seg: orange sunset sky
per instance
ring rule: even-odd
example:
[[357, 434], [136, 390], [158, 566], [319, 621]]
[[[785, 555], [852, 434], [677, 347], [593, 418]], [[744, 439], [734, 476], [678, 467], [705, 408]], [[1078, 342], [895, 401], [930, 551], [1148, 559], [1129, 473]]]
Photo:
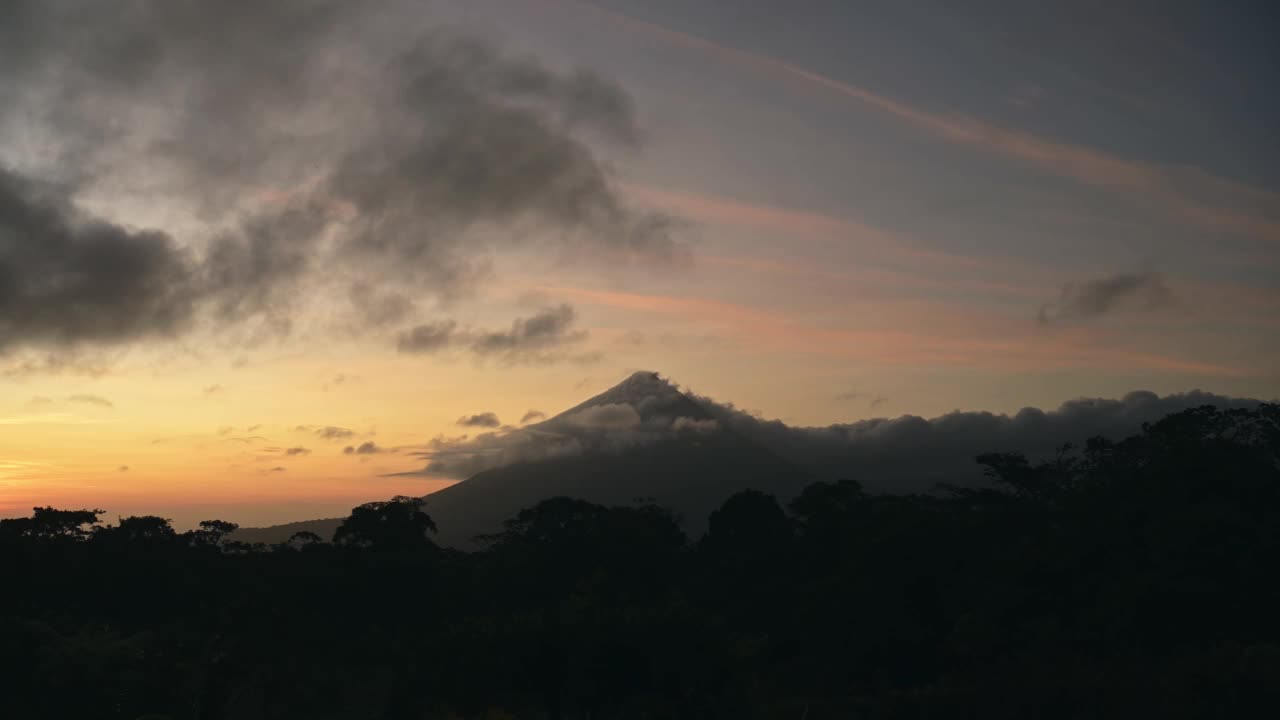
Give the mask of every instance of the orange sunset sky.
[[184, 526], [212, 516], [254, 525], [340, 514], [355, 504], [396, 494], [423, 495], [455, 479], [394, 475], [421, 468], [429, 440], [494, 430], [459, 421], [484, 412], [511, 426], [567, 408], [639, 369], [654, 369], [692, 390], [792, 424], [819, 425], [883, 416], [1056, 406], [1072, 398], [1202, 390], [1267, 400], [1280, 396], [1280, 155], [1275, 65], [1239, 29], [1123, 14], [1085, 26], [1049, 12], [1030, 19], [992, 2], [981, 24], [949, 3], [912, 16], [836, 2], [799, 3], [786, 24], [748, 2], [727, 13], [718, 3], [482, 0], [465, 3], [359, 2], [303, 15], [232, 13], [214, 26], [176, 11], [35, 8], [0, 33], [0, 516], [24, 515], [35, 504], [161, 514]]

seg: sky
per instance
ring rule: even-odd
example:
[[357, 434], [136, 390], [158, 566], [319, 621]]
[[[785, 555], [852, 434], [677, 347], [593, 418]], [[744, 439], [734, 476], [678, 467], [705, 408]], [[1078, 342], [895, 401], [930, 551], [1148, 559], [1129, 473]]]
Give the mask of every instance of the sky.
[[1085, 398], [1201, 390], [1262, 400], [1280, 397], [1280, 102], [1275, 12], [1262, 2], [852, 2], [845, 0], [556, 0], [207, 2], [17, 0], [0, 5], [0, 516], [25, 514], [34, 505], [103, 507], [113, 514], [156, 512], [184, 524], [215, 516], [253, 525], [340, 514], [355, 504], [396, 494], [423, 495], [454, 480], [412, 472], [431, 443], [528, 423], [570, 407], [640, 369], [655, 370], [697, 392], [794, 425], [815, 426], [908, 414], [932, 417], [957, 409], [1010, 413]]

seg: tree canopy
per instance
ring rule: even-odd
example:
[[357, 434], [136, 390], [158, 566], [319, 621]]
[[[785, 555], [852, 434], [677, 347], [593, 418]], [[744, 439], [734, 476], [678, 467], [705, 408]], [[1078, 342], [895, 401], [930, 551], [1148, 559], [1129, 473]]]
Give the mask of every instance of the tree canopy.
[[749, 488], [725, 499], [700, 538], [685, 538], [678, 517], [646, 500], [614, 508], [566, 497], [548, 498], [514, 515], [473, 554], [436, 547], [429, 499], [399, 497], [356, 507], [331, 539], [302, 532], [277, 547], [250, 546], [227, 539], [235, 524], [211, 519], [184, 533], [160, 517], [126, 517], [104, 526], [101, 511], [34, 508], [31, 516], [0, 521], [0, 552], [7, 586], [0, 594], [0, 669], [7, 711], [15, 717], [198, 720], [276, 718], [1010, 718], [1255, 717], [1259, 709], [1280, 707], [1280, 455], [1280, 407], [1266, 405], [1242, 410], [1195, 409], [1167, 417], [1122, 440], [1087, 439], [1050, 457], [1032, 459], [1006, 449], [978, 456], [988, 482], [918, 495], [873, 495], [851, 480], [815, 483], [787, 503]]

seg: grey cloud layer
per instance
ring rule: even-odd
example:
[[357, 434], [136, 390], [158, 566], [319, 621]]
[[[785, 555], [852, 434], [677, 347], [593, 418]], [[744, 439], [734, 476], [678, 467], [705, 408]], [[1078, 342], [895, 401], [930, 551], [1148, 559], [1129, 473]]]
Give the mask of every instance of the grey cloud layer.
[[[466, 292], [483, 274], [487, 254], [520, 244], [550, 241], [579, 254], [667, 260], [682, 255], [666, 217], [628, 208], [585, 138], [633, 146], [640, 136], [630, 98], [616, 85], [586, 70], [558, 71], [431, 28], [419, 4], [338, 0], [209, 3], [192, 0], [134, 0], [120, 4], [51, 1], [0, 3], [0, 141], [0, 209], [0, 353], [21, 346], [49, 349], [174, 337], [204, 321], [219, 329], [255, 321], [262, 333], [286, 333], [313, 296], [346, 298], [354, 326], [374, 327], [410, 321], [422, 301], [446, 300]], [[129, 197], [157, 202], [184, 220], [180, 227], [139, 230], [127, 219], [95, 217], [82, 208], [84, 197], [109, 197], [111, 207], [127, 208]], [[476, 351], [515, 357], [544, 330], [538, 324], [475, 340]], [[401, 349], [426, 350], [432, 337], [415, 331]], [[38, 158], [19, 155], [23, 147], [48, 148]]]
[[930, 419], [908, 415], [820, 427], [790, 427], [777, 420], [768, 420], [704, 398], [700, 400], [725, 428], [742, 434], [822, 478], [852, 478], [873, 489], [903, 492], [929, 491], [939, 482], [969, 482], [981, 478], [973, 457], [983, 452], [1023, 452], [1033, 457], [1050, 457], [1064, 442], [1078, 444], [1096, 435], [1116, 439], [1136, 433], [1144, 422], [1154, 421], [1171, 413], [1197, 406], [1242, 407], [1258, 405], [1257, 400], [1226, 397], [1199, 391], [1161, 396], [1145, 391], [1135, 391], [1120, 399], [1077, 399], [1049, 411], [1027, 407], [1012, 415], [983, 412], [955, 412]]
[[429, 475], [463, 479], [481, 471], [513, 464], [592, 452], [611, 452], [655, 443], [682, 434], [704, 432], [708, 428], [691, 423], [691, 418], [666, 416], [643, 418], [633, 406], [626, 404], [608, 404], [583, 409], [536, 425], [485, 432], [473, 437], [450, 438], [440, 437], [433, 439], [419, 456], [428, 459], [428, 465], [420, 472], [401, 473], [405, 475]]
[[420, 455], [429, 462], [419, 474], [464, 478], [482, 470], [574, 454], [604, 452], [703, 433], [729, 432], [744, 436], [821, 479], [855, 478], [874, 491], [927, 492], [941, 482], [979, 482], [982, 477], [974, 456], [986, 452], [1024, 452], [1033, 457], [1049, 457], [1065, 442], [1079, 443], [1093, 436], [1120, 438], [1137, 432], [1143, 424], [1177, 411], [1206, 404], [1221, 407], [1254, 407], [1256, 400], [1226, 397], [1198, 391], [1161, 397], [1151, 392], [1133, 392], [1120, 399], [1078, 399], [1049, 411], [1028, 407], [1012, 415], [977, 412], [955, 412], [931, 419], [908, 415], [820, 427], [791, 427], [777, 420], [768, 420], [704, 397], [690, 396], [695, 408], [683, 407], [660, 388], [651, 395], [576, 410], [543, 423], [516, 429], [506, 429], [469, 438], [435, 438]]
[[650, 373], [641, 373], [607, 393], [545, 421], [519, 428], [505, 428], [471, 437], [433, 439], [419, 455], [429, 461], [423, 470], [404, 474], [464, 478], [481, 471], [517, 463], [592, 452], [611, 452], [650, 445], [674, 438], [692, 439], [719, 428], [719, 421], [706, 415], [705, 410]]
[[193, 304], [189, 292], [192, 269], [172, 240], [161, 232], [133, 232], [122, 227], [83, 216], [74, 209], [63, 189], [20, 177], [0, 167], [0, 353], [18, 343], [64, 344], [79, 341], [114, 341], [175, 334], [190, 325]]

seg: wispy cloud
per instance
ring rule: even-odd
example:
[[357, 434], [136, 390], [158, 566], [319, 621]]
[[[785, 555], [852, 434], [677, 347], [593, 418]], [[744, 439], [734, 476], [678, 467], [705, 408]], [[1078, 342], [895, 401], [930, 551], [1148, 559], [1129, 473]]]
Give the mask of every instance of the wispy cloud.
[[588, 331], [575, 328], [577, 313], [570, 305], [563, 304], [545, 308], [528, 317], [516, 318], [507, 330], [458, 329], [454, 321], [440, 321], [415, 327], [401, 333], [397, 340], [397, 348], [400, 353], [419, 354], [437, 353], [451, 348], [464, 347], [478, 360], [493, 358], [508, 364], [545, 364], [562, 360], [580, 362], [594, 359], [595, 355], [588, 353], [573, 355], [565, 353], [565, 349], [587, 339]]
[[87, 418], [68, 413], [41, 413], [37, 414], [4, 417], [0, 415], [0, 425], [34, 425], [55, 424], [70, 425], [97, 424], [115, 422], [115, 420], [98, 418]]
[[313, 432], [318, 437], [324, 440], [339, 440], [353, 437], [357, 434], [352, 430], [344, 427], [334, 426], [313, 427], [309, 426], [299, 426], [297, 430]]
[[1136, 305], [1147, 309], [1166, 306], [1174, 302], [1174, 296], [1162, 274], [1147, 272], [1143, 273], [1120, 273], [1092, 280], [1084, 283], [1068, 285], [1062, 289], [1058, 300], [1042, 305], [1038, 314], [1039, 321], [1043, 324], [1060, 321], [1089, 319], [1104, 316], [1124, 307]]
[[68, 402], [79, 404], [91, 405], [109, 409], [113, 409], [115, 406], [110, 400], [96, 395], [88, 394], [78, 394], [67, 397]]
[[637, 312], [656, 313], [715, 325], [740, 336], [756, 346], [780, 351], [855, 358], [872, 363], [916, 367], [958, 366], [1017, 371], [1030, 369], [1096, 367], [1162, 370], [1186, 374], [1234, 377], [1257, 374], [1251, 369], [1204, 360], [1170, 356], [1121, 346], [1112, 339], [1101, 338], [1082, 332], [1037, 335], [1031, 325], [976, 317], [967, 322], [961, 314], [938, 312], [939, 316], [929, 328], [883, 326], [872, 328], [828, 328], [799, 323], [788, 313], [705, 298], [656, 295], [560, 287], [543, 289], [572, 297], [578, 301]]
[[[800, 81], [872, 107], [926, 133], [954, 143], [971, 146], [1032, 165], [1059, 176], [1096, 187], [1126, 191], [1155, 202], [1167, 214], [1205, 229], [1280, 241], [1280, 215], [1249, 210], [1241, 206], [1280, 208], [1280, 194], [1195, 169], [1174, 173], [1165, 168], [1127, 159], [1096, 149], [1054, 140], [959, 114], [942, 114], [922, 109], [768, 55], [725, 46], [694, 35], [590, 4], [571, 0], [559, 0], [596, 13], [633, 30], [661, 38], [667, 42], [712, 55], [722, 61]], [[1235, 202], [1227, 204], [1205, 199], [1226, 195]]]
[[888, 402], [888, 398], [884, 396], [862, 391], [852, 390], [837, 394], [834, 398], [837, 402], [846, 402], [865, 401], [870, 408], [875, 409], [880, 407]]
[[956, 267], [985, 268], [1010, 263], [986, 258], [963, 255], [925, 247], [912, 238], [872, 226], [853, 218], [767, 204], [751, 203], [711, 194], [661, 189], [632, 183], [625, 185], [629, 195], [641, 202], [692, 220], [782, 234], [789, 238], [806, 238], [839, 242], [842, 247], [855, 247], [863, 258], [932, 263], [938, 267], [952, 269]]
[[[1041, 297], [1043, 284], [1039, 287], [1010, 280], [986, 278], [987, 273], [972, 273], [967, 277], [956, 273], [954, 268], [934, 274], [878, 268], [856, 262], [845, 266], [836, 263], [808, 263], [742, 255], [704, 255], [697, 257], [703, 267], [722, 268], [765, 275], [799, 277], [845, 283], [856, 282], [862, 291], [877, 287], [899, 291], [906, 289], [917, 290], [961, 291], [972, 296], [976, 294], [1025, 298]], [[1047, 280], [1058, 276], [1054, 273], [1037, 272], [1029, 268], [1019, 268], [1018, 273]]]

